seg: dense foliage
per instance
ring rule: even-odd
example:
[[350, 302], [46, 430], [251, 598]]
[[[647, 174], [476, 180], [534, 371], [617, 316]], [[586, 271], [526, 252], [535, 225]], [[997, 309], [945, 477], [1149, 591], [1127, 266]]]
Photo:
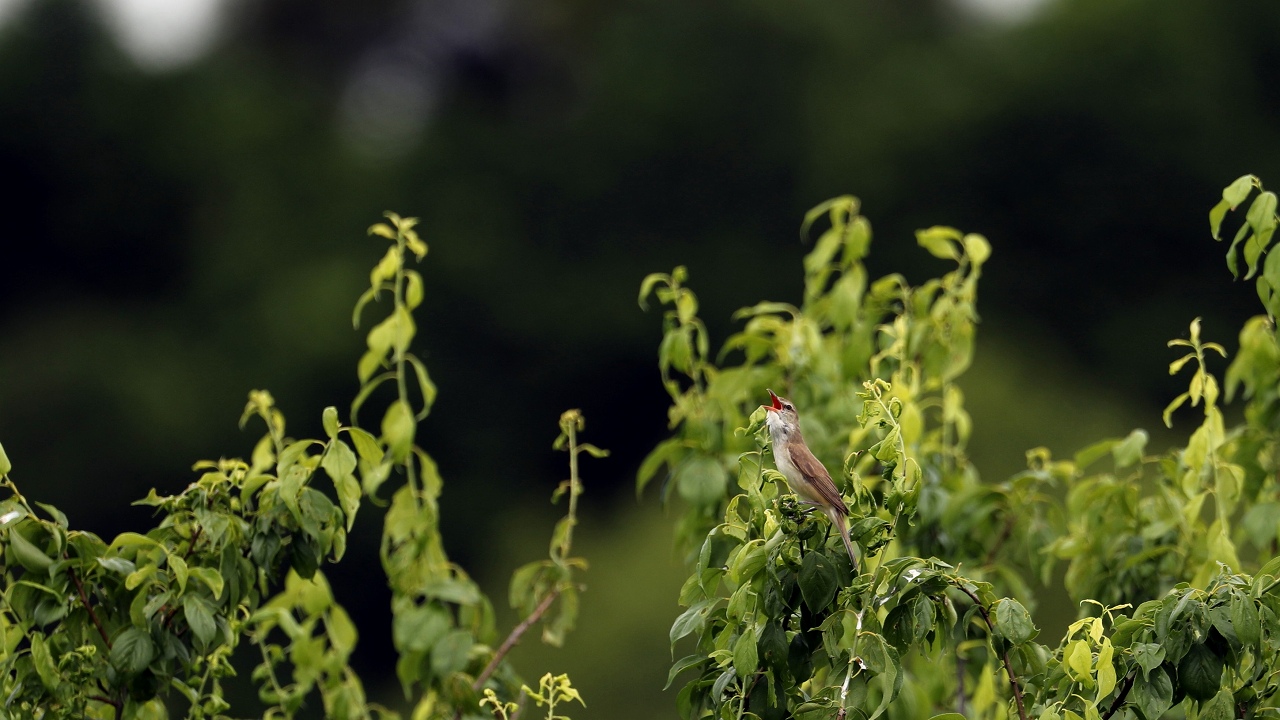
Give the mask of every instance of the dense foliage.
[[[424, 364], [408, 350], [416, 332], [411, 312], [424, 300], [423, 278], [406, 264], [407, 257], [422, 259], [428, 248], [414, 230], [415, 220], [388, 214], [390, 224], [375, 224], [369, 234], [392, 241], [355, 308], [354, 325], [369, 302], [390, 297], [391, 312], [371, 329], [357, 371], [362, 387], [350, 407], [352, 425], [341, 425], [335, 406], [322, 411], [326, 440], [289, 438], [284, 417], [267, 391], [251, 392], [240, 424], [259, 418], [267, 429], [249, 458], [196, 462], [198, 477], [176, 496], [149, 495], [138, 503], [154, 507], [161, 520], [146, 534], [126, 532], [109, 541], [69, 527], [66, 517], [51, 505], [27, 502], [10, 475], [11, 463], [0, 449], [0, 481], [10, 494], [0, 504], [0, 524], [4, 529], [4, 593], [0, 608], [3, 653], [0, 657], [0, 717], [164, 718], [167, 698], [189, 718], [224, 717], [231, 709], [223, 694], [223, 680], [235, 672], [230, 658], [242, 641], [255, 646], [262, 661], [252, 671], [266, 718], [290, 718], [318, 693], [326, 718], [397, 717], [394, 711], [367, 702], [362, 684], [348, 663], [358, 631], [331, 592], [321, 567], [344, 558], [347, 534], [364, 499], [380, 504], [378, 493], [393, 476], [404, 479], [387, 503], [380, 555], [392, 592], [393, 638], [399, 657], [396, 670], [415, 719], [481, 715], [481, 691], [495, 702], [580, 700], [565, 678], [546, 677], [539, 692], [525, 686], [504, 658], [529, 627], [544, 621], [543, 640], [559, 644], [576, 619], [578, 586], [573, 573], [586, 565], [572, 554], [581, 452], [601, 456], [604, 451], [576, 440], [584, 421], [576, 409], [563, 414], [555, 447], [569, 451], [570, 476], [554, 494], [568, 496], [568, 514], [555, 526], [548, 559], [525, 564], [512, 578], [511, 601], [524, 618], [500, 643], [491, 602], [460, 567], [449, 561], [441, 542], [437, 500], [443, 484], [432, 458], [414, 442], [417, 422], [426, 416], [437, 393]], [[358, 410], [385, 384], [393, 388], [376, 434], [355, 425]]]
[[[965, 454], [972, 424], [957, 382], [973, 358], [978, 281], [992, 250], [984, 237], [938, 226], [916, 233], [919, 244], [954, 269], [916, 287], [897, 274], [871, 280], [864, 265], [872, 232], [854, 197], [837, 198], [810, 211], [801, 232], [827, 223], [806, 260], [802, 304], [763, 302], [738, 312], [745, 324], [715, 358], [684, 268], [644, 279], [639, 300], [654, 296], [667, 308], [658, 359], [674, 435], [654, 449], [638, 472], [640, 490], [668, 469], [666, 489], [685, 501], [676, 534], [691, 566], [669, 640], [689, 651], [669, 673], [696, 672], [675, 698], [682, 718], [1038, 717], [1050, 720], [1158, 718], [1175, 707], [1188, 717], [1222, 720], [1275, 714], [1280, 678], [1280, 482], [1280, 353], [1274, 322], [1280, 290], [1280, 253], [1267, 254], [1276, 225], [1276, 197], [1249, 175], [1227, 187], [1209, 219], [1216, 238], [1228, 212], [1255, 195], [1226, 256], [1238, 274], [1237, 249], [1268, 313], [1245, 323], [1238, 352], [1221, 383], [1205, 366], [1209, 353], [1227, 354], [1193, 321], [1169, 372], [1192, 371], [1187, 391], [1169, 403], [1166, 424], [1187, 404], [1199, 421], [1183, 447], [1150, 455], [1144, 431], [1090, 445], [1068, 460], [1032, 449], [1027, 470], [1001, 483], [984, 484]], [[252, 672], [266, 717], [292, 717], [317, 696], [328, 718], [395, 717], [396, 711], [370, 703], [349, 661], [358, 631], [325, 582], [322, 565], [342, 559], [355, 514], [394, 478], [403, 480], [387, 500], [380, 556], [391, 591], [397, 673], [413, 718], [512, 717], [542, 707], [550, 720], [581, 698], [566, 676], [546, 674], [536, 690], [521, 682], [506, 654], [538, 622], [546, 642], [559, 644], [575, 623], [584, 560], [573, 556], [581, 455], [605, 452], [579, 440], [581, 413], [564, 412], [555, 446], [569, 452], [569, 476], [552, 498], [567, 497], [568, 513], [553, 529], [548, 558], [524, 565], [512, 577], [510, 601], [523, 619], [503, 637], [497, 632], [492, 603], [443, 550], [437, 501], [444, 481], [414, 436], [437, 393], [424, 365], [410, 350], [425, 283], [405, 261], [427, 254], [411, 220], [392, 215], [369, 231], [391, 242], [353, 313], [357, 327], [368, 303], [390, 298], [390, 313], [368, 331], [348, 426], [333, 406], [321, 413], [325, 439], [292, 439], [269, 392], [251, 392], [241, 423], [260, 419], [267, 429], [248, 459], [200, 461], [197, 478], [178, 495], [144, 497], [160, 518], [153, 530], [105, 539], [71, 528], [61, 511], [22, 496], [0, 449], [4, 590], [0, 605], [0, 717], [164, 718], [174, 709], [190, 717], [228, 717], [223, 688], [237, 647], [252, 645], [262, 660]], [[846, 500], [859, 561], [852, 562], [821, 515], [805, 511], [774, 468], [760, 401], [767, 387], [781, 388], [799, 406], [808, 446], [830, 468]], [[1065, 588], [1082, 609], [1063, 637], [1045, 645], [1032, 619], [1036, 588], [1049, 584], [1058, 561], [1066, 561]], [[357, 415], [367, 402], [384, 404], [377, 433], [360, 427]], [[1244, 419], [1228, 427], [1221, 405], [1240, 395]]]
[[[1251, 319], [1241, 331], [1239, 352], [1221, 384], [1204, 363], [1223, 346], [1202, 340], [1199, 320], [1193, 321], [1169, 372], [1193, 371], [1188, 388], [1163, 413], [1167, 424], [1184, 403], [1199, 409], [1199, 423], [1182, 448], [1148, 454], [1145, 431], [1099, 442], [1064, 460], [1041, 448], [1028, 452], [1028, 470], [1000, 483], [983, 484], [964, 454], [971, 427], [956, 380], [973, 357], [976, 285], [991, 248], [983, 237], [939, 226], [916, 233], [920, 245], [955, 269], [914, 288], [897, 274], [871, 281], [863, 264], [871, 242], [870, 227], [851, 196], [830, 201], [809, 213], [804, 231], [825, 214], [829, 223], [805, 261], [805, 295], [801, 306], [766, 301], [737, 313], [746, 323], [713, 359], [683, 268], [645, 279], [640, 302], [653, 293], [668, 309], [659, 354], [674, 435], [654, 449], [638, 474], [640, 490], [667, 467], [672, 489], [687, 502], [677, 536], [688, 547], [690, 571], [669, 640], [689, 652], [671, 667], [671, 678], [695, 671], [677, 697], [681, 717], [913, 718], [958, 713], [949, 717], [1158, 718], [1177, 704], [1188, 717], [1222, 719], [1273, 714], [1280, 682], [1280, 558], [1276, 558], [1280, 504], [1277, 404], [1280, 358], [1274, 322], [1280, 296], [1280, 253], [1265, 254], [1276, 226], [1276, 195], [1258, 192], [1226, 256], [1235, 273], [1237, 244], [1269, 314]], [[851, 510], [850, 527], [863, 561], [853, 568], [822, 516], [799, 508], [773, 464], [761, 403], [767, 387], [781, 387], [796, 404], [810, 448], [834, 473]], [[1042, 638], [1031, 618], [1035, 586], [1049, 583], [1057, 561], [1066, 560], [1065, 587], [1082, 612], [1062, 638]], [[1215, 238], [1227, 212], [1243, 203], [1260, 182], [1248, 175], [1229, 186], [1210, 217]], [[1227, 427], [1219, 401], [1243, 398], [1244, 421]]]

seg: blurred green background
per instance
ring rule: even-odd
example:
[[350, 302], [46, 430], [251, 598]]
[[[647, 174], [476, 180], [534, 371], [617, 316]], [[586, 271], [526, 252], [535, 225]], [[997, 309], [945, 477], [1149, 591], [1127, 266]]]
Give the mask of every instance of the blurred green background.
[[[76, 526], [104, 534], [148, 527], [150, 516], [131, 499], [184, 487], [195, 459], [248, 454], [257, 433], [235, 427], [248, 389], [270, 388], [299, 436], [318, 434], [321, 408], [350, 402], [363, 335], [350, 330], [349, 312], [383, 246], [363, 233], [387, 209], [422, 217], [427, 293], [418, 345], [442, 393], [418, 437], [443, 470], [446, 541], [454, 557], [491, 588], [500, 607], [511, 568], [540, 555], [557, 511], [546, 500], [567, 469], [550, 447], [562, 409], [583, 408], [588, 440], [615, 452], [583, 467], [588, 489], [578, 550], [592, 561], [579, 631], [557, 652], [527, 641], [515, 655], [527, 677], [568, 670], [589, 704], [577, 717], [670, 717], [666, 637], [683, 573], [655, 494], [636, 502], [632, 481], [640, 458], [665, 433], [666, 405], [654, 360], [662, 319], [634, 303], [641, 277], [686, 263], [716, 343], [728, 336], [732, 310], [765, 299], [800, 299], [803, 211], [833, 194], [856, 193], [876, 229], [870, 269], [923, 281], [942, 267], [914, 244], [913, 229], [943, 223], [989, 236], [995, 253], [982, 284], [978, 361], [963, 383], [976, 426], [970, 452], [986, 479], [999, 481], [1022, 467], [1024, 450], [1042, 444], [1064, 455], [1093, 440], [1145, 426], [1165, 446], [1158, 412], [1182, 381], [1166, 377], [1167, 341], [1203, 315], [1206, 337], [1232, 347], [1240, 322], [1259, 308], [1248, 283], [1231, 283], [1205, 219], [1222, 186], [1246, 171], [1280, 184], [1280, 3], [1263, 0], [938, 0], [777, 2], [750, 0], [0, 0], [0, 258], [0, 436], [27, 495], [63, 508]], [[397, 703], [384, 581], [376, 560], [379, 510], [362, 510], [347, 559], [329, 572], [363, 632], [356, 662], [373, 694]]]

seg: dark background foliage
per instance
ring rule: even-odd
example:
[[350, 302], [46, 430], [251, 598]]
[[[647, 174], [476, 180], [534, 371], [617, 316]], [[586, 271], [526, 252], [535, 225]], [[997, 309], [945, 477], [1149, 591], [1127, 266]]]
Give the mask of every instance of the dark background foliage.
[[[802, 213], [829, 195], [856, 193], [876, 228], [870, 267], [920, 280], [939, 270], [911, 237], [915, 228], [944, 223], [989, 236], [995, 249], [981, 289], [979, 361], [964, 383], [976, 424], [972, 454], [987, 479], [1000, 480], [1021, 466], [1023, 449], [1044, 443], [1060, 454], [1137, 425], [1159, 430], [1158, 410], [1178, 390], [1165, 375], [1166, 342], [1203, 314], [1206, 337], [1234, 346], [1234, 328], [1257, 307], [1251, 287], [1230, 281], [1204, 221], [1222, 186], [1244, 172], [1280, 178], [1280, 6], [1269, 2], [1059, 0], [1018, 21], [993, 19], [947, 1], [863, 2], [386, 0], [371, 2], [260, 0], [226, 3], [214, 44], [181, 64], [129, 53], [103, 23], [105, 3], [34, 0], [15, 4], [0, 32], [0, 238], [0, 435], [27, 495], [62, 507], [76, 525], [104, 534], [147, 526], [148, 513], [127, 504], [151, 487], [173, 492], [189, 481], [192, 460], [249, 453], [251, 437], [234, 426], [248, 389], [269, 387], [299, 434], [319, 434], [319, 409], [351, 398], [362, 340], [345, 319], [382, 247], [362, 236], [385, 208], [420, 217], [430, 249], [419, 348], [442, 392], [419, 436], [445, 474], [445, 526], [454, 556], [496, 590], [551, 523], [546, 497], [565, 470], [550, 445], [561, 409], [583, 407], [589, 440], [615, 453], [588, 465], [583, 553], [593, 560], [580, 633], [555, 655], [526, 648], [531, 668], [573, 672], [594, 716], [668, 716], [673, 697], [660, 695], [679, 568], [652, 495], [638, 506], [631, 491], [635, 466], [666, 427], [665, 404], [654, 357], [661, 317], [634, 304], [641, 277], [686, 263], [717, 343], [732, 330], [731, 311], [763, 299], [799, 299]], [[360, 519], [349, 560], [335, 569], [337, 593], [363, 621], [359, 661], [375, 687], [391, 665], [381, 574], [375, 563], [376, 511]]]

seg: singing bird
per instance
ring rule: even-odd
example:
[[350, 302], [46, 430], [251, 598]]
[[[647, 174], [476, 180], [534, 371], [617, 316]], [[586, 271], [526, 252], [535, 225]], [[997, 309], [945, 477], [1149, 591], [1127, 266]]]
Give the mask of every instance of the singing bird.
[[792, 403], [768, 390], [773, 405], [763, 406], [767, 409], [766, 421], [770, 434], [776, 466], [786, 479], [791, 489], [805, 502], [820, 507], [840, 533], [856, 573], [858, 562], [848, 530], [847, 520], [848, 510], [829, 473], [808, 448], [800, 432], [798, 413]]

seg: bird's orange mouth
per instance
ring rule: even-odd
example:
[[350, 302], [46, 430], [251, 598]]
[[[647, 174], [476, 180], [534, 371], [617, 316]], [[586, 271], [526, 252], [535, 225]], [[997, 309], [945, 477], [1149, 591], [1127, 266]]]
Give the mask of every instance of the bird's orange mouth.
[[767, 389], [772, 401], [772, 406], [764, 406], [767, 410], [778, 411], [782, 409], [781, 399], [770, 389]]

